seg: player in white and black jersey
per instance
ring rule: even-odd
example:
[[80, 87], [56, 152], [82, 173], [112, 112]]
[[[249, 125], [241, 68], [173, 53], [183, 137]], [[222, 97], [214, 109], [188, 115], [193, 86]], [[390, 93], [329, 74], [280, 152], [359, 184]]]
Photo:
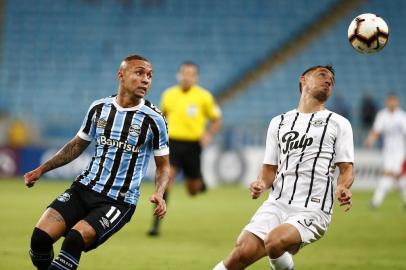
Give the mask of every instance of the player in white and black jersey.
[[[335, 197], [347, 212], [351, 207], [351, 193], [350, 188], [353, 182], [353, 173], [354, 151], [352, 129], [348, 120], [324, 107], [334, 85], [334, 71], [331, 66], [315, 66], [306, 70], [302, 75], [299, 83], [301, 95], [298, 108], [277, 116], [271, 120], [267, 136], [264, 163], [257, 180], [251, 184], [250, 189], [252, 198], [257, 199], [266, 189], [271, 189], [269, 197], [259, 208], [247, 226], [243, 229], [231, 254], [216, 266], [213, 270], [229, 270], [244, 269], [262, 257], [268, 256], [271, 266], [275, 270], [289, 270], [294, 268], [292, 257], [302, 247], [321, 238], [326, 231], [330, 222]], [[339, 170], [339, 175], [337, 181], [333, 175], [337, 166]]]
[[391, 190], [393, 186], [399, 186], [401, 191], [405, 208], [406, 208], [406, 179], [400, 177], [402, 171], [403, 163], [406, 157], [406, 114], [399, 106], [399, 100], [395, 94], [390, 94], [386, 99], [386, 108], [379, 111], [376, 117], [372, 128], [366, 141], [366, 146], [371, 148], [381, 135], [383, 138], [383, 146], [382, 150], [383, 158], [383, 175], [376, 187], [371, 203], [371, 208], [376, 208], [381, 205], [387, 193]]
[[[88, 146], [93, 139], [96, 143], [95, 153], [86, 168], [69, 188], [52, 202], [42, 216], [34, 229], [31, 239], [30, 254], [33, 263], [39, 270], [52, 269], [68, 270], [77, 269], [82, 251], [86, 252], [100, 245], [129, 222], [135, 210], [140, 193], [140, 185], [147, 168], [150, 157], [153, 155], [156, 163], [155, 191], [149, 200], [156, 205], [154, 213], [158, 218], [163, 218], [166, 212], [166, 205], [163, 196], [169, 180], [169, 141], [165, 119], [156, 107], [144, 98], [151, 84], [152, 78], [152, 66], [148, 60], [138, 55], [133, 55], [123, 59], [118, 72], [119, 89], [118, 95], [98, 100], [91, 105], [80, 129], [76, 136], [68, 143], [52, 158], [34, 170], [24, 175], [26, 186], [31, 187], [44, 173], [69, 163], [80, 155]], [[53, 245], [61, 236], [65, 236], [59, 255], [54, 260]]]

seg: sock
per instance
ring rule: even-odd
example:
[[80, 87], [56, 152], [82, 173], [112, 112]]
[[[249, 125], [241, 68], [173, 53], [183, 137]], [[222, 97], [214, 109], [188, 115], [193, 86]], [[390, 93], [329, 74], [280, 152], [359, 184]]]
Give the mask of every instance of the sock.
[[291, 270], [294, 268], [294, 264], [293, 259], [291, 254], [287, 252], [284, 253], [284, 254], [279, 257], [275, 259], [268, 257], [269, 259], [270, 264], [273, 270]]
[[227, 270], [227, 269], [224, 264], [223, 261], [219, 262], [213, 269], [214, 270]]
[[[154, 216], [153, 217], [153, 223], [151, 228], [148, 234], [152, 236], [155, 236], [159, 234], [159, 229], [161, 221], [158, 217]], [[163, 194], [163, 198], [166, 202], [167, 205], [168, 203], [169, 192], [167, 191]]]
[[399, 188], [401, 192], [402, 197], [405, 208], [406, 206], [406, 176], [404, 176], [399, 179]]
[[37, 267], [38, 270], [46, 270], [49, 266], [54, 258], [53, 245], [54, 241], [47, 233], [42, 230], [38, 228], [34, 228], [31, 239], [30, 249], [29, 254], [31, 258], [33, 265]]
[[83, 239], [80, 233], [73, 229], [68, 232], [62, 245], [60, 253], [52, 262], [48, 270], [74, 270], [78, 267], [81, 254], [85, 246]]
[[394, 178], [390, 176], [383, 176], [379, 182], [375, 190], [373, 197], [372, 202], [371, 201], [373, 207], [379, 207], [382, 203], [387, 193], [391, 190], [394, 180]]

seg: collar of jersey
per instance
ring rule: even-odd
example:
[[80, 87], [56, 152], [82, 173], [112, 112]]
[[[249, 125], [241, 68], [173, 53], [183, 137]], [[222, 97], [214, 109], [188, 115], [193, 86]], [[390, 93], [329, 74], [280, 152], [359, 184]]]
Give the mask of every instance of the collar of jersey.
[[131, 111], [138, 110], [145, 104], [145, 100], [143, 99], [141, 99], [140, 103], [136, 106], [127, 108], [121, 107], [117, 102], [115, 97], [113, 100], [113, 105], [118, 109], [116, 110], [123, 111]]

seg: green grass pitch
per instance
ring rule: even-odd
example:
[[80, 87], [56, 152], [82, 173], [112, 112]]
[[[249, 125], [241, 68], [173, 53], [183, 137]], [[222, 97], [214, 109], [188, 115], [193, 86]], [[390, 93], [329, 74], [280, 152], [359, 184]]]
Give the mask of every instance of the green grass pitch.
[[[195, 198], [188, 197], [182, 185], [177, 185], [173, 189], [169, 199], [169, 210], [162, 228], [162, 235], [157, 238], [148, 238], [146, 233], [151, 221], [152, 206], [147, 200], [153, 189], [153, 184], [145, 183], [142, 188], [142, 196], [131, 222], [99, 248], [82, 256], [80, 268], [84, 270], [136, 269], [149, 270], [170, 269], [177, 270], [181, 269], [196, 270], [210, 269], [226, 256], [233, 246], [234, 242], [240, 231], [266, 196], [258, 200], [250, 200], [247, 189], [235, 186], [215, 188], [204, 194]], [[406, 212], [402, 207], [399, 193], [392, 193], [379, 210], [371, 211], [367, 205], [372, 193], [354, 192], [354, 207], [348, 214], [336, 207], [332, 222], [326, 235], [319, 241], [304, 248], [294, 258], [298, 270], [352, 269], [360, 270], [381, 269], [406, 269]], [[32, 189], [25, 188], [21, 179], [0, 180], [0, 270], [33, 269], [28, 254], [30, 236], [34, 226], [47, 204], [69, 186], [69, 181], [41, 181]], [[265, 258], [247, 269], [270, 269]], [[55, 252], [58, 253], [61, 240], [55, 246]]]

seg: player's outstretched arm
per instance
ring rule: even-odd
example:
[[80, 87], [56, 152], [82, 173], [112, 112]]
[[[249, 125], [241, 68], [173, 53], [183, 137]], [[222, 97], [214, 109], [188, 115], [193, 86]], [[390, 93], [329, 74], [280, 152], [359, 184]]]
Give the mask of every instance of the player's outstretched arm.
[[257, 199], [265, 190], [270, 188], [272, 185], [274, 181], [276, 174], [278, 166], [276, 165], [263, 164], [260, 173], [257, 180], [250, 184], [250, 192], [253, 199]]
[[348, 162], [342, 162], [344, 163], [339, 163], [337, 164], [339, 168], [339, 176], [337, 182], [336, 196], [339, 202], [340, 202], [340, 206], [345, 206], [345, 211], [347, 211], [351, 209], [352, 205], [352, 194], [350, 190], [350, 186], [351, 187], [354, 180], [353, 168], [353, 164]]
[[367, 139], [365, 140], [364, 145], [369, 148], [370, 148], [375, 144], [379, 137], [379, 133], [378, 133], [374, 130], [372, 129], [368, 135]]
[[28, 187], [32, 187], [39, 178], [45, 173], [49, 171], [62, 166], [70, 162], [75, 159], [87, 148], [91, 141], [84, 140], [77, 136], [76, 136], [70, 141], [61, 149], [50, 159], [40, 166], [32, 171], [29, 172], [24, 175], [24, 179], [25, 183]]
[[156, 206], [154, 213], [157, 217], [162, 218], [166, 215], [166, 203], [164, 199], [163, 200], [163, 195], [168, 185], [169, 181], [169, 172], [170, 168], [169, 161], [169, 155], [165, 155], [163, 156], [155, 156], [156, 169], [155, 182], [155, 191], [150, 198], [150, 202], [154, 203]]

